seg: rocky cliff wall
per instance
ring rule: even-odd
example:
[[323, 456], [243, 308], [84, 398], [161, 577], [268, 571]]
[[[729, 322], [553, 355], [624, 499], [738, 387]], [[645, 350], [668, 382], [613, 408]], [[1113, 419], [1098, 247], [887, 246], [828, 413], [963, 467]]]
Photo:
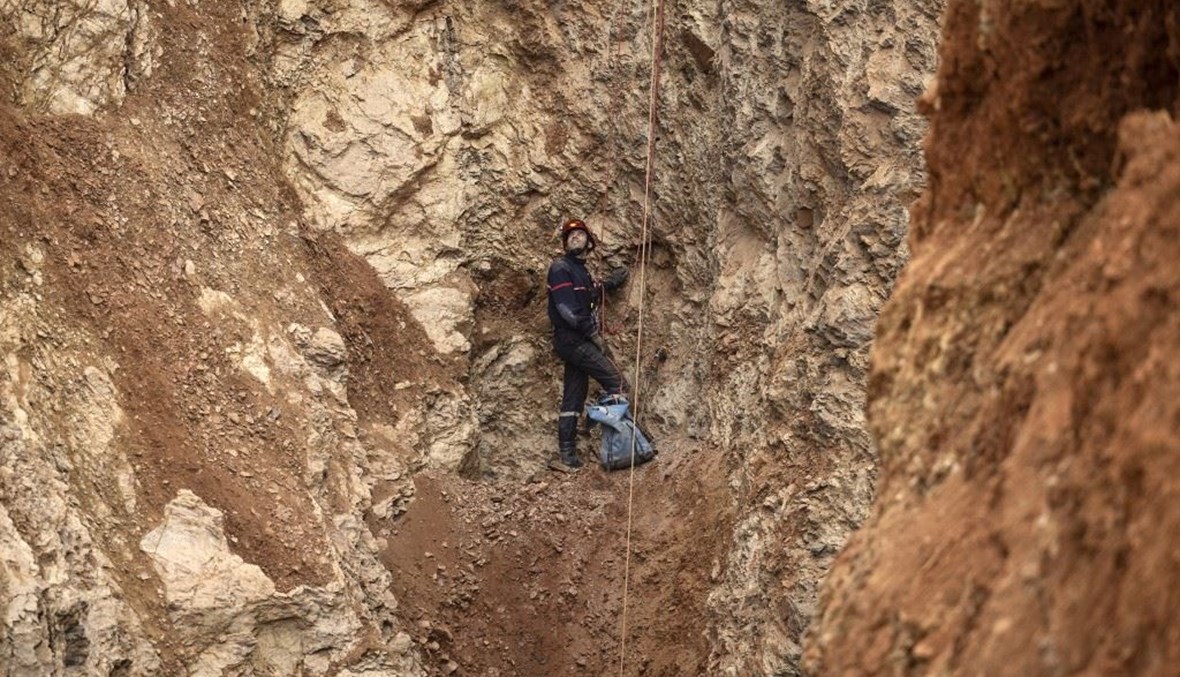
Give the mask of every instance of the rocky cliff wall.
[[939, 2], [854, 4], [792, 3], [772, 11], [752, 3], [726, 3], [723, 8], [722, 101], [726, 176], [715, 229], [717, 274], [708, 308], [714, 352], [708, 380], [712, 406], [711, 434], [728, 455], [731, 489], [738, 508], [732, 546], [711, 594], [714, 669], [723, 674], [794, 674], [800, 651], [799, 639], [814, 611], [817, 585], [849, 533], [866, 516], [876, 472], [876, 451], [864, 428], [862, 408], [869, 347], [876, 315], [907, 255], [903, 246], [907, 197], [921, 186], [922, 168], [916, 151], [924, 129], [912, 105], [933, 69]]
[[[750, 2], [679, 5], [669, 16], [659, 115], [651, 285], [642, 389], [657, 432], [709, 440], [731, 469], [729, 481], [739, 516], [729, 557], [714, 564], [717, 585], [710, 600], [715, 670], [776, 672], [798, 662], [799, 636], [812, 614], [817, 582], [871, 500], [876, 458], [861, 415], [868, 346], [876, 314], [904, 260], [905, 203], [922, 184], [918, 143], [924, 128], [912, 106], [933, 70], [938, 2], [799, 4], [773, 9]], [[287, 168], [319, 227], [340, 230], [427, 326], [438, 352], [467, 369], [468, 390], [455, 396], [455, 411], [478, 420], [453, 441], [471, 451], [463, 467], [504, 476], [529, 473], [552, 443], [550, 422], [556, 371], [536, 319], [542, 314], [541, 276], [553, 249], [552, 227], [565, 213], [583, 216], [602, 232], [609, 265], [634, 263], [641, 207], [649, 25], [641, 7], [603, 3], [541, 8], [492, 4], [397, 12], [383, 5], [328, 15], [317, 4], [293, 4], [278, 19], [273, 77], [294, 91], [286, 136]], [[632, 285], [629, 303], [619, 305], [617, 322], [633, 331], [638, 290]], [[612, 337], [621, 355], [634, 354], [629, 335]]]
[[[651, 18], [646, 5], [300, 1], [233, 3], [192, 0], [172, 3], [4, 3], [3, 125], [5, 274], [5, 469], [0, 486], [6, 568], [0, 591], [11, 613], [0, 646], [17, 675], [64, 668], [134, 674], [169, 672], [412, 674], [422, 669], [380, 560], [390, 529], [372, 533], [365, 519], [391, 520], [405, 508], [417, 472], [456, 472], [514, 487], [551, 453], [559, 369], [547, 350], [543, 279], [560, 217], [580, 214], [602, 234], [604, 267], [635, 264], [642, 204]], [[883, 3], [692, 2], [669, 7], [661, 94], [642, 390], [644, 415], [671, 453], [697, 447], [692, 463], [724, 467], [683, 485], [729, 503], [714, 519], [649, 518], [654, 525], [722, 533], [722, 556], [696, 563], [693, 548], [670, 547], [683, 564], [705, 571], [713, 591], [686, 627], [705, 629], [710, 673], [792, 673], [822, 574], [870, 501], [876, 457], [860, 414], [872, 321], [904, 260], [905, 203], [923, 182], [916, 146], [923, 130], [911, 104], [933, 69], [937, 1]], [[607, 310], [619, 354], [632, 355], [640, 289], [634, 282]], [[660, 504], [675, 510], [676, 484]]]
[[[365, 258], [426, 329], [436, 354], [466, 374], [466, 388], [443, 397], [450, 438], [433, 448], [423, 463], [514, 478], [529, 474], [553, 447], [555, 372], [546, 337], [544, 277], [550, 258], [558, 253], [555, 225], [567, 214], [589, 219], [603, 240], [605, 258], [612, 266], [634, 263], [638, 239], [646, 109], [646, 40], [643, 9], [598, 3], [575, 7], [492, 3], [419, 7], [370, 2], [335, 11], [330, 3], [284, 3], [275, 16], [258, 16], [270, 82], [282, 96], [284, 168], [306, 206], [311, 227], [341, 233], [351, 250]], [[686, 317], [684, 340], [703, 329], [699, 311], [711, 281], [703, 242], [712, 218], [708, 200], [714, 185], [695, 176], [675, 179], [685, 187], [667, 209], [675, 212], [685, 266], [665, 252], [660, 281], [677, 285], [661, 292], [660, 312]], [[695, 110], [668, 128], [691, 130], [695, 148], [710, 149], [717, 127], [706, 111]], [[672, 361], [679, 380], [700, 383], [682, 350]], [[669, 318], [657, 320], [656, 337], [667, 335]], [[695, 307], [684, 301], [684, 288], [695, 289]], [[683, 412], [684, 398], [661, 410]], [[630, 312], [626, 299], [619, 299], [619, 313]], [[621, 335], [616, 344], [623, 355], [628, 349]], [[682, 166], [705, 167], [700, 158]]]
[[808, 660], [819, 674], [1169, 674], [1175, 670], [1178, 634], [1170, 618], [1177, 598], [1176, 484], [1178, 432], [1176, 352], [1180, 205], [1180, 12], [1172, 2], [952, 2], [948, 8], [939, 79], [924, 99], [933, 125], [927, 145], [931, 182], [913, 216], [910, 239], [913, 256], [881, 318], [874, 347], [868, 413], [883, 465], [873, 516], [841, 555], [828, 581]]
[[[261, 79], [248, 61], [240, 8], [211, 2], [193, 6], [30, 3], [3, 5], [5, 64], [1, 75], [8, 98], [0, 112], [4, 257], [2, 272], [3, 452], [0, 456], [0, 595], [5, 611], [0, 640], [0, 672], [9, 675], [78, 674], [420, 674], [422, 669], [396, 614], [389, 573], [377, 559], [377, 545], [362, 521], [368, 512], [393, 513], [412, 490], [406, 472], [421, 418], [386, 418], [391, 436], [358, 439], [358, 410], [350, 403], [376, 382], [388, 407], [412, 408], [393, 384], [414, 378], [428, 390], [454, 381], [416, 352], [428, 339], [406, 310], [390, 299], [374, 273], [340, 247], [301, 238], [299, 206], [281, 174], [280, 151], [262, 117]], [[395, 362], [360, 341], [364, 335], [388, 345], [395, 334], [408, 356]], [[360, 314], [367, 303], [378, 319]]]

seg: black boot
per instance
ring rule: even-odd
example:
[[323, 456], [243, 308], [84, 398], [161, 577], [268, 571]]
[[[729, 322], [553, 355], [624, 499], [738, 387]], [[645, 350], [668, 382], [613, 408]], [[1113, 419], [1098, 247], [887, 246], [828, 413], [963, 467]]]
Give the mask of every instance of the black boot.
[[559, 455], [561, 462], [568, 467], [575, 469], [582, 467], [583, 463], [577, 455], [576, 444], [572, 442], [564, 442], [560, 444]]
[[559, 449], [558, 458], [548, 463], [551, 469], [567, 472], [574, 472], [583, 465], [577, 454], [576, 440], [577, 418], [572, 416], [559, 419]]
[[562, 442], [559, 446], [558, 458], [552, 460], [548, 463], [548, 467], [553, 470], [570, 473], [574, 473], [583, 466], [582, 461], [578, 458], [574, 442]]

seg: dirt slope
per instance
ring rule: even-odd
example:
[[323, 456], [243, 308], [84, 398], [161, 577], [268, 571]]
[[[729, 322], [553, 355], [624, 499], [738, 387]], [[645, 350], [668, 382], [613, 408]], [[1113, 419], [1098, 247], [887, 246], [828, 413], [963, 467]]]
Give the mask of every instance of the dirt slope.
[[[392, 523], [369, 523], [388, 542], [382, 554], [394, 575], [394, 590], [403, 602], [402, 611], [415, 626], [415, 638], [444, 674], [450, 662], [464, 674], [491, 675], [612, 674], [619, 670], [629, 480], [626, 472], [606, 473], [592, 467], [574, 478], [547, 472], [525, 482], [490, 485], [448, 476], [417, 476], [418, 494], [404, 517]], [[660, 463], [636, 471], [625, 674], [679, 675], [704, 673], [709, 647], [702, 626], [710, 581], [726, 549], [729, 514], [715, 454], [683, 445], [665, 454]]]
[[870, 386], [869, 421], [880, 448], [883, 475], [872, 517], [841, 556], [825, 586], [822, 616], [812, 636], [808, 664], [818, 674], [1174, 674], [1180, 637], [1171, 618], [1180, 588], [1177, 493], [1180, 429], [1177, 307], [1180, 297], [1180, 11], [1173, 2], [952, 3], [948, 9], [940, 79], [926, 98], [933, 127], [926, 145], [932, 183], [915, 211], [910, 240], [913, 256], [878, 324]]

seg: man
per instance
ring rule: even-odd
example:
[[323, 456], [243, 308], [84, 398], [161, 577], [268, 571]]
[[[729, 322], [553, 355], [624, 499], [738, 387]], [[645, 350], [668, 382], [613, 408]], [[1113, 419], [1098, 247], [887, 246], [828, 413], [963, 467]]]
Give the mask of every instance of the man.
[[600, 285], [594, 282], [585, 265], [586, 258], [597, 244], [584, 221], [571, 218], [562, 225], [561, 233], [564, 255], [554, 260], [548, 269], [548, 315], [553, 328], [553, 348], [564, 363], [563, 393], [558, 420], [558, 459], [549, 462], [551, 469], [574, 472], [583, 465], [577, 454], [576, 445], [577, 424], [588, 394], [589, 378], [593, 377], [608, 394], [622, 395], [627, 387], [624, 376], [607, 354], [594, 311], [603, 291], [613, 291], [627, 280], [627, 269], [616, 269]]

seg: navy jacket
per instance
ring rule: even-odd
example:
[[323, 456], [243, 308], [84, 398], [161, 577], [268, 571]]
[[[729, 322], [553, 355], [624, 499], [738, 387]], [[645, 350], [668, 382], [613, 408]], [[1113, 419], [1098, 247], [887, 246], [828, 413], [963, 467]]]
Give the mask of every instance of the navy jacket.
[[567, 254], [554, 260], [548, 269], [548, 315], [554, 330], [554, 345], [571, 345], [584, 341], [599, 331], [594, 313], [597, 304], [599, 292], [584, 263]]

